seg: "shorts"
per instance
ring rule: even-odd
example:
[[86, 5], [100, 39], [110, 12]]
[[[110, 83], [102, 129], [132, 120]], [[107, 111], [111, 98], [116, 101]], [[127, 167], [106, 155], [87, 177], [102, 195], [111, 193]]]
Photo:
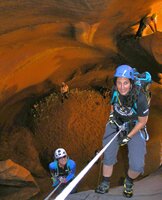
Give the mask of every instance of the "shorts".
[[[129, 169], [130, 169], [136, 172], [143, 173], [144, 169], [144, 163], [146, 151], [146, 141], [141, 136], [140, 131], [137, 133], [136, 133], [128, 143], [128, 153], [129, 165]], [[107, 148], [104, 153], [104, 159], [103, 161], [104, 165], [114, 165], [117, 161], [117, 156], [119, 148], [119, 137], [117, 136]], [[114, 136], [119, 130], [117, 126], [108, 122], [106, 125], [105, 133], [103, 139], [103, 146], [105, 146]]]

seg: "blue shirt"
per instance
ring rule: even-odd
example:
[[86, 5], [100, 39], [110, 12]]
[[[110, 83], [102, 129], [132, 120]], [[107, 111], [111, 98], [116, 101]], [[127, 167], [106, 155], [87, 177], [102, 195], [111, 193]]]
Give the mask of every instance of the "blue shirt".
[[54, 187], [58, 185], [59, 183], [59, 178], [62, 177], [66, 178], [66, 182], [68, 182], [72, 180], [75, 176], [76, 168], [76, 164], [73, 160], [69, 159], [68, 159], [66, 164], [64, 168], [59, 167], [58, 162], [59, 161], [55, 160], [49, 164], [49, 168], [52, 175], [54, 179], [53, 180], [53, 185]]

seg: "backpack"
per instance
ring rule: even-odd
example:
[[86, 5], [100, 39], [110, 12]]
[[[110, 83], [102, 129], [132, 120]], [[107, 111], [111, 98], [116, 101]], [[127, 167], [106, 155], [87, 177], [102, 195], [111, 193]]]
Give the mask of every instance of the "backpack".
[[152, 82], [152, 78], [150, 73], [148, 72], [147, 71], [141, 74], [134, 68], [133, 71], [134, 69], [134, 82], [137, 87], [138, 87], [139, 91], [142, 90], [144, 93], [147, 99], [149, 105], [150, 105], [151, 97], [151, 91], [149, 89]]
[[[150, 105], [151, 97], [151, 93], [149, 89], [150, 85], [152, 82], [151, 74], [148, 72], [147, 71], [141, 74], [136, 70], [136, 68], [133, 69], [134, 73], [134, 83], [138, 89], [138, 92], [142, 91], [145, 95], [148, 102], [148, 105]], [[112, 104], [118, 101], [118, 95], [119, 95], [117, 91], [115, 89], [112, 93], [112, 97], [110, 103]], [[137, 107], [137, 103], [135, 102], [133, 106], [133, 109], [136, 114]]]

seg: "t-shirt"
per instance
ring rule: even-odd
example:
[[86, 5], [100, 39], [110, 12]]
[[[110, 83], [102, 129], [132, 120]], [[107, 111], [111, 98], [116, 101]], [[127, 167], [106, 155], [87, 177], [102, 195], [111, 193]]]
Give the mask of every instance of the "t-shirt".
[[148, 116], [149, 112], [149, 107], [147, 99], [145, 94], [141, 91], [138, 95], [137, 102], [136, 101], [132, 107], [130, 107], [124, 106], [124, 102], [125, 98], [128, 98], [125, 96], [123, 96], [118, 93], [118, 95], [119, 101], [116, 101], [113, 103], [114, 113], [115, 118], [122, 122], [126, 122], [132, 120], [138, 120], [138, 117], [141, 117]]

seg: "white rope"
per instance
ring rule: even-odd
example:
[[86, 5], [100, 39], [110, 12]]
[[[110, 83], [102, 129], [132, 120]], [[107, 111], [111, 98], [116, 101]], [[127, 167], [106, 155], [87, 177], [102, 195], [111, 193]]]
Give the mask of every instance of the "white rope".
[[72, 190], [78, 183], [89, 170], [104, 152], [113, 141], [119, 134], [123, 129], [122, 130], [122, 126], [121, 128], [116, 134], [104, 147], [89, 163], [88, 164], [75, 178], [76, 179], [72, 179], [74, 180], [70, 182], [67, 186], [55, 199], [56, 200], [64, 200]]
[[57, 186], [58, 187], [54, 187], [56, 188], [43, 200], [48, 200], [56, 190], [60, 187], [61, 183], [61, 181]]

